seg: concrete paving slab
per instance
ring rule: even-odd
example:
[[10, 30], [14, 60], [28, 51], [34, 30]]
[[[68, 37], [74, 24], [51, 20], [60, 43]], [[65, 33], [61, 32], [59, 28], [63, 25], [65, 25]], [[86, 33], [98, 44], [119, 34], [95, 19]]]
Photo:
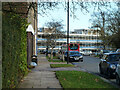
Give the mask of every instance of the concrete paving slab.
[[[38, 64], [38, 66], [37, 66], [33, 69], [32, 70], [25, 78], [24, 76], [23, 82], [20, 83], [19, 88], [47, 88], [48, 89], [49, 87], [50, 90], [54, 88], [62, 88], [58, 80], [55, 75], [55, 72], [47, 70], [48, 69], [50, 69], [50, 64], [46, 58], [44, 54], [43, 56], [38, 56], [38, 61], [39, 59]], [[46, 71], [43, 70], [46, 69]]]
[[41, 71], [42, 76], [47, 75], [55, 75], [55, 72], [47, 71]]

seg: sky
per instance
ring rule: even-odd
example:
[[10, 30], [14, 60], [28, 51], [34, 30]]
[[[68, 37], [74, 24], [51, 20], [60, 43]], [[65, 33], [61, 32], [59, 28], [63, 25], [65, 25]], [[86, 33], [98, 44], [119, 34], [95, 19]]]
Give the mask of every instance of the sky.
[[[50, 11], [50, 10], [47, 11], [47, 15], [45, 15], [45, 14], [41, 16], [42, 15], [38, 14], [38, 28], [42, 27], [46, 27], [45, 24], [45, 23], [49, 22], [53, 20], [58, 21], [64, 21], [62, 23], [64, 26], [63, 30], [66, 31], [67, 29], [67, 25], [66, 27], [67, 23], [67, 13], [61, 5], [59, 5], [59, 9], [54, 8], [56, 9]], [[74, 16], [70, 16], [69, 23], [70, 27], [69, 27], [71, 32], [72, 31], [75, 29], [89, 29], [90, 26], [91, 28], [91, 23], [89, 19], [91, 19], [91, 15], [93, 12], [93, 7], [92, 7], [88, 9], [91, 11], [89, 13], [83, 12], [82, 13], [80, 9], [79, 9], [75, 12], [74, 12], [77, 17], [77, 18], [72, 17]], [[78, 6], [77, 8], [79, 8]], [[71, 15], [71, 12], [70, 13]]]

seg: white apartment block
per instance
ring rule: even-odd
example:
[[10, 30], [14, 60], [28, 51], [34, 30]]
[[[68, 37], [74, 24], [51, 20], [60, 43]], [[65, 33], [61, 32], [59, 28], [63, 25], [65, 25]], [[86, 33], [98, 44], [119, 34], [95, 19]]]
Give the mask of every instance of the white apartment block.
[[[80, 51], [90, 51], [95, 52], [100, 49], [102, 48], [102, 42], [103, 41], [99, 40], [99, 36], [100, 36], [97, 31], [98, 30], [88, 29], [75, 29], [75, 30], [69, 33], [69, 43], [76, 43], [80, 44]], [[42, 30], [38, 30], [38, 34], [37, 45], [37, 49], [40, 50], [45, 50], [46, 48], [45, 44], [46, 40], [46, 39], [42, 37], [44, 34]], [[56, 45], [55, 49], [60, 49], [62, 44], [67, 44], [67, 35], [66, 33], [64, 38], [61, 38], [57, 39], [57, 47]]]

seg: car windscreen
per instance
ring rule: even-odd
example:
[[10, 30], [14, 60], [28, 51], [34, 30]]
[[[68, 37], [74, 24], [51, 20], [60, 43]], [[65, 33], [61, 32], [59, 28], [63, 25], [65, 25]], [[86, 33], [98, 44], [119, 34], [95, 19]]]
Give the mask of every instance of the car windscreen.
[[77, 50], [78, 49], [78, 45], [76, 44], [70, 44], [70, 49], [73, 50]]
[[107, 50], [103, 50], [103, 53], [109, 53], [111, 51]]
[[115, 61], [120, 59], [120, 54], [113, 54], [109, 55], [109, 61]]

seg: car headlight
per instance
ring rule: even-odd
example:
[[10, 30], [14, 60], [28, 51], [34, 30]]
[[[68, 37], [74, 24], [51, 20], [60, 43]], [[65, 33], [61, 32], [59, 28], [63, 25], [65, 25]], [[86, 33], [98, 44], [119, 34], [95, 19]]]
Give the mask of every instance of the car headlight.
[[80, 58], [83, 58], [83, 56], [80, 56]]
[[116, 67], [113, 63], [112, 65], [110, 65], [111, 70], [112, 69], [116, 69]]
[[117, 67], [120, 67], [120, 64], [117, 64]]

